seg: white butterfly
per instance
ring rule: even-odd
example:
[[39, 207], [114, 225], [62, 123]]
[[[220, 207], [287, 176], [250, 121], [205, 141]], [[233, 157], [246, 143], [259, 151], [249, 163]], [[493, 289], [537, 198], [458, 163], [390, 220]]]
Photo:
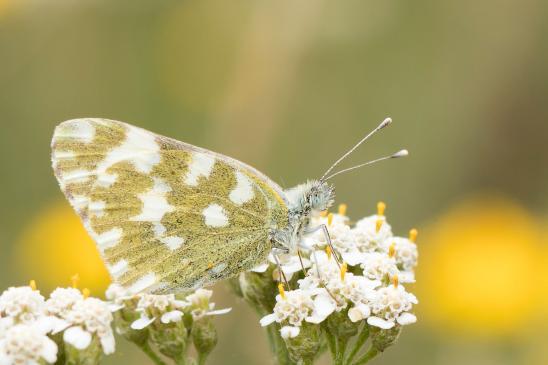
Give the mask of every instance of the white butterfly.
[[80, 216], [88, 232], [95, 240], [113, 280], [134, 293], [145, 291], [156, 293], [176, 292], [199, 287], [230, 277], [263, 263], [273, 248], [295, 253], [301, 239], [310, 229], [310, 219], [313, 214], [328, 209], [333, 203], [334, 191], [328, 180], [341, 173], [384, 159], [404, 156], [408, 152], [403, 150], [393, 155], [330, 174], [338, 164], [368, 138], [391, 122], [388, 118], [332, 165], [319, 180], [311, 180], [292, 189], [284, 190], [263, 174], [240, 161], [120, 122], [103, 119], [77, 119], [64, 122], [57, 126], [52, 141], [52, 160], [55, 174], [66, 197]]

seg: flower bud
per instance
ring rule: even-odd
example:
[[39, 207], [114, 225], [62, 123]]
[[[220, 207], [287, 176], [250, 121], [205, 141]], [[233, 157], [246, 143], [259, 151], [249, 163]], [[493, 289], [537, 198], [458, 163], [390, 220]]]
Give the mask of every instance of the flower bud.
[[136, 300], [125, 300], [125, 307], [113, 313], [114, 319], [114, 325], [117, 333], [132, 342], [141, 347], [148, 340], [149, 334], [148, 329], [146, 328], [139, 330], [135, 330], [131, 328], [131, 324], [140, 317], [140, 313], [135, 311], [136, 307]]
[[217, 332], [210, 318], [206, 317], [202, 317], [194, 322], [192, 330], [192, 337], [194, 345], [197, 351], [201, 357], [205, 357], [213, 350], [217, 343]]
[[183, 321], [173, 322], [165, 324], [158, 321], [149, 326], [149, 333], [150, 335], [149, 342], [157, 348], [162, 354], [175, 360], [179, 359], [184, 356], [186, 351], [187, 331]]
[[321, 333], [320, 326], [315, 324], [303, 323], [297, 336], [294, 337], [290, 334], [286, 336], [282, 334], [290, 357], [293, 362], [301, 364], [302, 363], [311, 363], [320, 352], [321, 342]]
[[277, 292], [276, 284], [272, 279], [272, 269], [270, 268], [264, 273], [247, 272], [240, 274], [239, 279], [240, 286], [244, 299], [253, 305], [260, 308], [266, 308], [269, 310], [275, 306], [275, 295], [272, 294]]
[[84, 349], [78, 349], [72, 345], [65, 342], [64, 349], [65, 363], [73, 365], [95, 365], [100, 363], [103, 353], [100, 342], [97, 336], [93, 336], [91, 341], [89, 345]]
[[335, 312], [330, 315], [327, 319], [327, 330], [334, 336], [338, 338], [349, 338], [357, 334], [359, 328], [360, 322], [355, 323], [350, 320], [348, 314], [348, 308], [339, 312]]
[[375, 348], [380, 352], [382, 352], [387, 348], [395, 343], [399, 336], [401, 332], [401, 326], [397, 325], [392, 328], [388, 329], [383, 329], [373, 326], [371, 326], [370, 330], [372, 343]]

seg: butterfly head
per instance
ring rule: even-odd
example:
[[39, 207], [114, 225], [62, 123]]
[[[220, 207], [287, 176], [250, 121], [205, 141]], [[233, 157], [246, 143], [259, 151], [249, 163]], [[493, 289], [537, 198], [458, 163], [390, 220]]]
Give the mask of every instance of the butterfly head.
[[287, 196], [290, 202], [291, 208], [299, 214], [308, 214], [313, 211], [323, 211], [329, 208], [334, 203], [334, 189], [332, 185], [320, 180], [310, 180], [287, 191]]

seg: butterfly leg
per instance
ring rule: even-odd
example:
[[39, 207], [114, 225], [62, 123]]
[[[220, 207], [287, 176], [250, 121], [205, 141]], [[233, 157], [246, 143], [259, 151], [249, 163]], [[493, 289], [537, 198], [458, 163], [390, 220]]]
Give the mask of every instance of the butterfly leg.
[[282, 267], [277, 254], [276, 251], [283, 251], [276, 248], [272, 249], [272, 254], [276, 263], [279, 274], [279, 280], [277, 281], [282, 282], [282, 280], [287, 287], [289, 291], [291, 288], [288, 281], [286, 276], [282, 269]]
[[332, 252], [336, 262], [340, 269], [341, 262], [340, 257], [338, 252], [334, 247], [331, 240], [326, 224], [322, 224], [310, 230], [305, 231], [304, 234], [306, 235], [314, 233], [321, 229], [322, 230], [327, 243], [330, 248]]

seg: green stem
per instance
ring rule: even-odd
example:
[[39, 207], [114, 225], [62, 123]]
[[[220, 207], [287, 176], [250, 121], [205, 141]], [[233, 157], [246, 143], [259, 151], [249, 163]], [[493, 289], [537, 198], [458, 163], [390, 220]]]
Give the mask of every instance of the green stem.
[[369, 337], [370, 331], [369, 332], [369, 327], [366, 322], [355, 343], [353, 348], [346, 361], [347, 364], [351, 364], [356, 355], [358, 354], [362, 347]]
[[324, 332], [327, 340], [328, 345], [331, 355], [332, 359], [335, 360], [337, 356], [336, 357], [337, 353], [336, 340], [334, 336], [326, 329]]
[[144, 343], [140, 345], [139, 346], [144, 353], [157, 365], [166, 365], [166, 364], [154, 351], [146, 341], [145, 343]]
[[208, 354], [199, 353], [198, 356], [198, 365], [204, 365], [206, 364], [206, 360], [208, 356]]
[[361, 365], [365, 364], [375, 357], [379, 352], [376, 348], [372, 347], [370, 347], [368, 351], [360, 358], [355, 362], [354, 363], [353, 365]]
[[347, 339], [344, 339], [340, 337], [338, 338], [337, 339], [337, 347], [335, 363], [337, 365], [343, 365], [344, 361], [344, 357], [348, 341]]

